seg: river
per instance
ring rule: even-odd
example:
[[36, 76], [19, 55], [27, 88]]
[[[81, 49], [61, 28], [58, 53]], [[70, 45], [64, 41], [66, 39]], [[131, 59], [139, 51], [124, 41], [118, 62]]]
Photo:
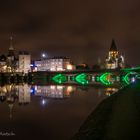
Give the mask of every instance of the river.
[[11, 84], [7, 84], [0, 87], [0, 136], [4, 137], [8, 136], [12, 137], [29, 139], [30, 138], [44, 138], [48, 140], [68, 140], [72, 138], [84, 121], [88, 116], [96, 107], [100, 102], [106, 98], [108, 98], [111, 94], [115, 93], [118, 89], [113, 87], [95, 86], [90, 86], [66, 85], [68, 86], [60, 85], [29, 85], [24, 83], [19, 85]]

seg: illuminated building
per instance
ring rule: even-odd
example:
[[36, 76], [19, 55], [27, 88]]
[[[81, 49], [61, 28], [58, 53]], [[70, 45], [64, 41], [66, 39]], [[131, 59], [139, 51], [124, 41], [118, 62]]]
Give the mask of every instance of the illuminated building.
[[7, 59], [5, 55], [1, 55], [0, 58], [0, 71], [2, 72], [6, 72], [7, 65], [6, 64]]
[[27, 73], [29, 72], [31, 68], [30, 69], [31, 61], [31, 55], [30, 55], [26, 52], [20, 52], [18, 57], [17, 55], [16, 57], [15, 52], [15, 50], [13, 44], [13, 37], [10, 37], [10, 46], [8, 51], [8, 55], [7, 56], [3, 55], [0, 56], [0, 72], [20, 72]]
[[49, 58], [36, 61], [35, 62], [35, 66], [37, 66], [37, 71], [62, 71], [69, 70], [73, 70], [75, 69], [73, 65], [71, 64], [71, 60], [69, 58], [63, 57], [55, 57], [53, 58]]
[[109, 52], [108, 56], [107, 56], [105, 65], [106, 69], [111, 69], [124, 68], [125, 64], [124, 66], [124, 59], [123, 55], [120, 55], [118, 49], [117, 48], [114, 40], [112, 40], [112, 42]]
[[31, 71], [31, 55], [29, 53], [25, 52], [20, 52], [19, 55], [19, 67], [18, 72], [29, 73], [27, 72]]

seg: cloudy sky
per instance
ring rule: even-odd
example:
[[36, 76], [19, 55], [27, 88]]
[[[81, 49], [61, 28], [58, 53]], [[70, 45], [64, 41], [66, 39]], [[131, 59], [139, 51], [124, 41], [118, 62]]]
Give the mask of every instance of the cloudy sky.
[[125, 54], [126, 61], [133, 65], [139, 65], [140, 53], [140, 0], [1, 0], [0, 3], [0, 53], [7, 53], [9, 45], [9, 38], [11, 34], [14, 34], [14, 43], [16, 51], [23, 50], [28, 50], [33, 56], [33, 58], [38, 58], [41, 52], [46, 51], [50, 57], [53, 56], [69, 56], [77, 63], [86, 62], [89, 64], [93, 64], [97, 62], [99, 56], [103, 61], [107, 54], [111, 43], [112, 38], [114, 38], [119, 50]]

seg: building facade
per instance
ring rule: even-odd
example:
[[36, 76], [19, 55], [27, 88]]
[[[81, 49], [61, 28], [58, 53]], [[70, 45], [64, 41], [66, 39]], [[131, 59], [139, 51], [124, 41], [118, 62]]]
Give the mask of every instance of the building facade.
[[19, 60], [18, 64], [19, 62], [18, 66], [19, 64], [18, 72], [20, 72], [27, 73], [31, 71], [31, 55], [29, 53], [25, 52], [20, 52], [19, 55]]
[[124, 57], [122, 54], [121, 56], [117, 48], [114, 40], [112, 40], [112, 42], [107, 58], [106, 56], [105, 65], [106, 70], [107, 69], [111, 69], [124, 68], [125, 66]]
[[56, 57], [54, 58], [43, 59], [41, 60], [35, 61], [35, 66], [37, 67], [37, 71], [58, 71], [73, 70], [74, 68], [75, 67], [71, 64], [71, 60], [69, 58], [63, 57]]

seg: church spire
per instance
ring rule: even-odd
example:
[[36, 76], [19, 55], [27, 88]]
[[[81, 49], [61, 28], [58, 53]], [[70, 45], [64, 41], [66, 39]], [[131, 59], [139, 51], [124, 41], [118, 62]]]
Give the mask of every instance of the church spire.
[[117, 47], [115, 43], [115, 40], [113, 38], [112, 41], [111, 46], [109, 51], [112, 52], [112, 51], [116, 51], [117, 52], [118, 51]]
[[10, 44], [8, 56], [15, 56], [14, 53], [13, 40], [13, 36], [10, 36]]
[[13, 43], [13, 36], [10, 36], [10, 45], [9, 50], [14, 50]]

